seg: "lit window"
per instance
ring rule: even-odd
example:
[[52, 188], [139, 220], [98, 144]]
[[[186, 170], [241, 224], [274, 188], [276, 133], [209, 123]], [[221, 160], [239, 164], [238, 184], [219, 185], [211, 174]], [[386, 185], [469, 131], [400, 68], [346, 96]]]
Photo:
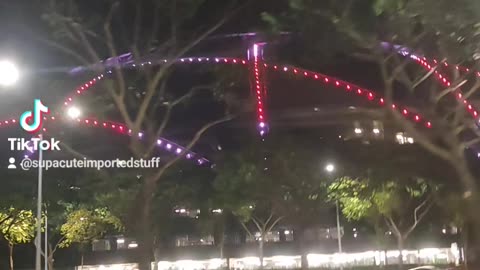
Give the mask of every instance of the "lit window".
[[396, 134], [396, 139], [397, 143], [402, 144], [412, 144], [414, 143], [414, 139], [412, 137], [408, 137], [405, 133], [401, 132]]

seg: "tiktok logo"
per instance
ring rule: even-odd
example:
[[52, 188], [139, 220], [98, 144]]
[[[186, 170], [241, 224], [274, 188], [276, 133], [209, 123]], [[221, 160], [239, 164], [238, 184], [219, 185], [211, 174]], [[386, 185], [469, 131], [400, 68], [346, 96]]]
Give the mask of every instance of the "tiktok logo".
[[49, 108], [42, 104], [41, 100], [39, 99], [35, 99], [34, 102], [34, 107], [32, 111], [27, 111], [22, 114], [20, 118], [20, 126], [26, 131], [30, 133], [35, 133], [40, 130], [43, 120], [43, 114], [49, 114], [50, 112]]

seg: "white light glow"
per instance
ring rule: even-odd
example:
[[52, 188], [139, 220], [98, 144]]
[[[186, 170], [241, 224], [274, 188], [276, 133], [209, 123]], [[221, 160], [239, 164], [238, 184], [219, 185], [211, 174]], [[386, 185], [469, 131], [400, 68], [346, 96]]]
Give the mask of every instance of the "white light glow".
[[356, 133], [354, 134], [362, 134], [363, 132], [364, 131], [360, 128], [355, 128], [354, 132]]
[[128, 246], [128, 248], [137, 248], [138, 246], [138, 244], [136, 243], [130, 243]]
[[18, 81], [19, 77], [19, 72], [17, 68], [13, 63], [9, 61], [3, 60], [4, 61], [0, 61], [0, 85], [5, 86], [11, 86], [15, 84]]
[[253, 49], [253, 53], [255, 58], [259, 57], [258, 56], [258, 45], [256, 44], [254, 44]]
[[68, 117], [73, 118], [71, 119], [76, 119], [80, 117], [81, 113], [80, 109], [76, 107], [70, 107], [67, 112]]
[[328, 164], [325, 166], [325, 170], [330, 173], [334, 171], [335, 170], [335, 166], [332, 164]]
[[125, 243], [125, 239], [121, 238], [120, 238], [118, 239], [117, 240], [117, 244], [124, 244]]
[[378, 128], [374, 128], [373, 131], [374, 134], [380, 134], [380, 130]]

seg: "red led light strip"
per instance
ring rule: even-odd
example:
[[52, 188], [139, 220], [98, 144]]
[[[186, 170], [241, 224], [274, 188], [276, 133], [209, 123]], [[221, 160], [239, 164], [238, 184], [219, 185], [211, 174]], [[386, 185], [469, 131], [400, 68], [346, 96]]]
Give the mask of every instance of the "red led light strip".
[[[456, 89], [453, 93], [457, 99], [458, 100], [462, 102], [465, 106], [467, 111], [474, 119], [478, 121], [479, 115], [479, 113], [469, 101], [465, 99], [464, 98], [460, 87]], [[450, 87], [451, 86], [451, 82], [450, 81], [445, 74], [443, 74], [437, 70], [435, 70], [434, 73], [436, 79], [442, 84], [446, 87]], [[416, 61], [416, 62], [427, 70], [431, 70], [436, 68], [432, 65], [424, 58], [422, 59], [417, 57], [413, 59]], [[461, 67], [457, 66], [456, 65], [456, 69], [461, 69]], [[464, 68], [468, 73], [469, 69], [468, 68]], [[439, 63], [435, 60], [433, 60], [435, 64]], [[448, 63], [444, 63], [444, 65], [448, 66]], [[479, 76], [478, 74], [477, 72], [477, 76]]]
[[[330, 85], [344, 90], [349, 93], [354, 93], [360, 96], [365, 97], [368, 101], [373, 102], [382, 106], [386, 104], [384, 98], [377, 94], [375, 94], [371, 91], [354, 84], [329, 76], [316, 72], [311, 71], [304, 69], [288, 66], [270, 65], [266, 65], [269, 66], [272, 70], [282, 72], [280, 71], [298, 76], [302, 76], [306, 78], [312, 79], [326, 85]], [[399, 107], [398, 105], [392, 104], [391, 109], [401, 111], [404, 117], [410, 119], [415, 122], [423, 125], [428, 128], [432, 128], [432, 123], [424, 118], [419, 114], [414, 113], [403, 107]]]
[[254, 56], [253, 57], [252, 78], [252, 91], [256, 98], [257, 120], [259, 133], [262, 136], [266, 135], [268, 128], [264, 99], [266, 90], [265, 83], [265, 68], [263, 64], [263, 60], [261, 56], [262, 46], [259, 44], [254, 44], [252, 49], [250, 52], [250, 57]]

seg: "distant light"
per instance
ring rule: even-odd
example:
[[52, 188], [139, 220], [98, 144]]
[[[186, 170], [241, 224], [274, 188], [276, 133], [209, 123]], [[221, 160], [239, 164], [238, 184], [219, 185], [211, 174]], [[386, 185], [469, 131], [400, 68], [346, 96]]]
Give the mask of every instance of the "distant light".
[[181, 213], [186, 213], [186, 209], [183, 209], [183, 208], [178, 211]]
[[447, 231], [444, 227], [444, 229], [442, 229], [442, 233], [445, 234], [447, 233]]
[[258, 57], [258, 45], [256, 44], [254, 44], [253, 49], [253, 53], [255, 58]]
[[410, 137], [408, 139], [407, 137], [407, 141], [409, 144], [413, 144], [414, 143], [414, 139]]
[[67, 114], [70, 118], [75, 119], [76, 119], [81, 116], [81, 111], [76, 107], [70, 107], [67, 112]]
[[138, 246], [138, 244], [136, 243], [130, 243], [128, 246], [128, 248], [137, 248]]
[[378, 128], [374, 128], [373, 131], [374, 134], [380, 134], [380, 130]]
[[4, 61], [0, 61], [0, 85], [5, 86], [11, 86], [15, 84], [18, 81], [19, 77], [19, 72], [17, 68], [13, 63], [9, 61], [3, 60]]
[[335, 170], [335, 166], [332, 164], [328, 164], [325, 166], [325, 170], [330, 173], [334, 171]]
[[284, 233], [285, 235], [289, 235], [290, 233], [290, 231], [289, 230], [285, 230]]
[[117, 241], [117, 244], [124, 244], [125, 243], [125, 239], [121, 238], [117, 239], [116, 243]]
[[354, 134], [362, 134], [363, 132], [364, 131], [360, 128], [355, 128], [354, 132], [356, 133]]
[[215, 209], [211, 211], [214, 213], [221, 213], [224, 211], [221, 209]]

